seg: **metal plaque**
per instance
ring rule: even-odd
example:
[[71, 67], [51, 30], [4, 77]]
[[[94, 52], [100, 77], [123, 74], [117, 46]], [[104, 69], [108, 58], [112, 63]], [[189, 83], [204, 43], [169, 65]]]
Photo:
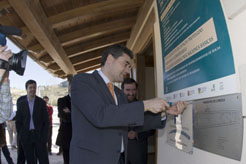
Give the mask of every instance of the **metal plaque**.
[[241, 160], [242, 149], [243, 133], [242, 103], [241, 94], [237, 93], [238, 94], [233, 94], [229, 95], [216, 97], [193, 101], [194, 127], [194, 146], [200, 149], [213, 153], [237, 160]]

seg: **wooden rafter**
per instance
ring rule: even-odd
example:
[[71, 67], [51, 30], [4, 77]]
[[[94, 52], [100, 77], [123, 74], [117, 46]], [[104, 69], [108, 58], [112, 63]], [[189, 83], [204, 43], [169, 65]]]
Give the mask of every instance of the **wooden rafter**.
[[65, 49], [66, 52], [70, 58], [74, 56], [75, 56], [86, 53], [97, 50], [98, 49], [104, 48], [112, 45], [121, 43], [126, 42], [129, 37], [130, 33], [131, 32], [125, 32], [115, 35], [106, 37], [99, 39], [98, 39], [95, 41], [90, 42], [83, 44], [82, 44]]
[[81, 64], [88, 61], [96, 59], [101, 58], [102, 53], [104, 52], [105, 48], [104, 48], [102, 49], [101, 49], [94, 51], [88, 53], [73, 57], [70, 59], [73, 65], [76, 65]]
[[105, 14], [108, 12], [109, 13], [113, 13], [118, 11], [116, 10], [122, 10], [122, 11], [132, 8], [138, 7], [142, 5], [143, 0], [106, 0], [108, 1], [104, 1], [88, 5], [64, 12], [60, 14], [50, 17], [49, 18], [49, 22], [52, 24], [53, 28], [54, 28], [68, 24], [73, 23], [73, 22], [79, 20], [77, 19], [83, 18], [87, 19], [91, 17], [96, 17], [94, 16]]
[[55, 63], [50, 65], [46, 68], [53, 70], [54, 71], [60, 70], [60, 67]]
[[38, 0], [9, 0], [9, 2], [21, 18], [28, 28], [33, 34], [40, 43], [47, 51], [51, 56], [55, 62], [59, 65], [66, 74], [76, 74], [76, 72], [72, 64], [68, 58], [58, 39], [49, 23], [48, 19], [45, 14]]
[[[101, 59], [101, 56], [105, 49], [98, 49], [100, 50], [93, 51], [85, 54], [81, 54], [81, 55], [73, 57], [70, 59], [73, 65], [75, 66], [80, 65], [87, 62], [98, 59]], [[50, 69], [54, 71], [60, 70], [59, 66], [55, 63], [54, 63], [50, 65], [49, 64], [48, 69]]]
[[80, 64], [80, 65], [75, 66], [75, 69], [79, 71], [90, 67], [93, 66], [100, 64], [101, 60], [100, 58], [98, 59], [92, 60], [88, 62]]
[[149, 18], [149, 14], [150, 14], [153, 7], [153, 0], [146, 0], [140, 9], [138, 14], [137, 21], [135, 25], [132, 30], [130, 38], [127, 43], [127, 47], [133, 50], [136, 43], [136, 41], [138, 38], [140, 34], [140, 32], [144, 27], [146, 24], [147, 19]]
[[4, 0], [0, 2], [0, 10], [2, 10], [2, 9], [10, 7], [10, 4], [5, 0]]
[[98, 65], [91, 66], [84, 69], [78, 70], [78, 73], [86, 72], [94, 70], [99, 68], [102, 66], [100, 64], [96, 64]]
[[93, 38], [94, 37], [111, 33], [113, 33], [113, 32], [127, 29], [131, 28], [134, 24], [136, 20], [136, 17], [129, 17], [131, 18], [126, 18], [109, 22], [100, 24], [87, 28], [86, 28], [79, 30], [63, 35], [60, 37], [59, 38], [63, 46], [65, 46], [69, 44], [71, 44]]
[[[72, 44], [78, 42], [79, 42], [93, 38], [97, 37], [98, 36], [107, 34], [115, 32], [122, 30], [129, 29], [133, 26], [136, 20], [136, 17], [132, 17], [130, 18], [126, 18], [119, 20], [109, 22], [101, 24], [87, 28], [75, 31], [62, 35], [59, 37], [58, 37], [60, 41], [62, 46], [67, 46], [65, 45]], [[33, 46], [28, 48], [28, 49], [33, 51], [36, 52], [40, 52], [43, 48], [38, 44]]]
[[53, 61], [53, 59], [47, 54], [46, 54], [40, 58], [39, 59], [41, 62], [48, 63]]

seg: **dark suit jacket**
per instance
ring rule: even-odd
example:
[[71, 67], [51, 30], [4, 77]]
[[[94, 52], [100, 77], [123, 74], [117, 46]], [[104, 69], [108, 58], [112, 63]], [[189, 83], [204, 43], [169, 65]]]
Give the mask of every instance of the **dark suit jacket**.
[[[77, 164], [77, 163], [90, 164], [118, 164], [121, 149], [122, 139], [123, 135], [125, 154], [127, 154], [127, 144], [128, 138], [127, 136], [128, 126], [142, 126], [144, 123], [144, 107], [143, 102], [139, 101], [128, 104], [127, 99], [123, 92], [119, 88], [115, 87], [115, 91], [119, 105], [116, 106], [109, 90], [107, 86], [96, 70], [93, 74], [79, 74], [74, 77], [71, 84], [72, 116], [72, 138], [70, 148], [70, 163]], [[159, 125], [161, 121], [158, 121]]]
[[[142, 131], [140, 132], [138, 128], [134, 127], [129, 127], [128, 131], [134, 130], [133, 131], [137, 132], [137, 135], [135, 139], [128, 139], [128, 160], [130, 163], [131, 164], [147, 164], [147, 160], [148, 146], [148, 137], [154, 135], [155, 131], [156, 130], [152, 130]], [[162, 123], [164, 123], [163, 126], [164, 128], [165, 122]], [[148, 115], [145, 115], [145, 119], [147, 116]]]
[[[128, 160], [130, 163], [131, 164], [147, 164], [148, 143], [148, 137], [154, 135], [155, 131], [154, 129], [150, 130], [147, 130], [152, 128], [147, 125], [143, 125], [145, 126], [135, 127], [130, 127], [129, 126], [128, 131], [134, 130], [133, 131], [137, 132], [137, 137], [134, 139], [128, 140]], [[159, 125], [158, 124], [158, 122], [161, 118], [153, 119], [153, 117], [159, 117], [154, 114], [149, 112], [145, 112], [144, 116], [145, 118], [145, 124], [150, 122], [151, 120], [153, 121], [157, 121], [155, 124]], [[155, 128], [162, 128], [164, 127], [166, 122], [164, 120], [162, 123], [164, 124], [154, 127]], [[139, 100], [134, 100], [137, 101]]]
[[56, 144], [60, 146], [64, 149], [69, 149], [70, 143], [72, 136], [72, 128], [71, 117], [71, 113], [66, 113], [62, 110], [66, 107], [70, 109], [71, 112], [71, 99], [69, 95], [63, 97], [58, 99], [58, 116], [61, 120], [61, 122], [59, 130]]
[[[48, 138], [48, 134], [49, 120], [48, 113], [46, 109], [46, 104], [44, 100], [37, 96], [36, 96], [34, 104], [33, 119], [35, 130], [37, 134], [37, 140], [41, 142], [46, 143]], [[16, 127], [18, 135], [18, 139], [24, 144], [29, 142], [30, 140], [29, 134], [30, 120], [30, 112], [28, 103], [27, 98], [27, 96], [22, 96], [24, 97], [20, 97], [17, 101], [16, 123]]]

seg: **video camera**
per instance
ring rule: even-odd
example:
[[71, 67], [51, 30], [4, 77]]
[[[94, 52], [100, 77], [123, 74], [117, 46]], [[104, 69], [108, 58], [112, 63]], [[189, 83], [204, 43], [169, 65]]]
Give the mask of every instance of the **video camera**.
[[[0, 67], [7, 70], [13, 70], [18, 74], [22, 76], [24, 73], [26, 64], [27, 54], [28, 53], [27, 50], [23, 50], [18, 53], [14, 54], [13, 54], [11, 58], [9, 58], [8, 62], [5, 61], [0, 59]], [[5, 46], [7, 41], [6, 39], [6, 35], [14, 35], [21, 36], [22, 32], [22, 30], [18, 28], [9, 26], [1, 26], [0, 24], [0, 45]]]

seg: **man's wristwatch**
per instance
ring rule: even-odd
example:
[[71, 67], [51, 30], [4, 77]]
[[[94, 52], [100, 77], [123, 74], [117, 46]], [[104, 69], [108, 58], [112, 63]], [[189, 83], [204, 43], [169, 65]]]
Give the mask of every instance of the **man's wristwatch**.
[[0, 59], [0, 69], [10, 70], [9, 69], [9, 62], [4, 60]]

